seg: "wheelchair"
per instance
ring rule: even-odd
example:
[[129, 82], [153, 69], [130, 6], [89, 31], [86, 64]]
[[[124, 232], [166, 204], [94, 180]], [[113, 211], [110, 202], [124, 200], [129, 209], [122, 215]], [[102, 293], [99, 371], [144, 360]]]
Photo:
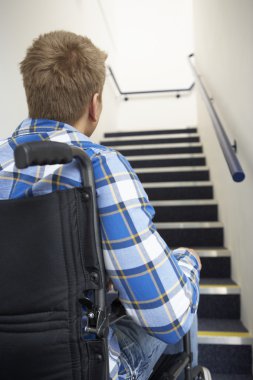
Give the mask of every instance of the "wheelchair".
[[[80, 167], [83, 186], [35, 197], [0, 201], [0, 375], [0, 380], [109, 380], [107, 336], [109, 325], [124, 315], [124, 309], [117, 299], [110, 306], [107, 301], [106, 276], [101, 248], [99, 224], [96, 206], [96, 195], [92, 165], [87, 154], [79, 148], [58, 142], [44, 142], [27, 143], [18, 146], [14, 153], [16, 166], [21, 169], [34, 165], [66, 164], [76, 159]], [[180, 374], [184, 374], [186, 380], [199, 379], [211, 379], [202, 367], [192, 368], [190, 333], [184, 337], [184, 352], [176, 355], [163, 355], [153, 370], [150, 380], [170, 380], [179, 378]], [[84, 313], [87, 322], [83, 325]], [[86, 334], [94, 338], [85, 339]]]

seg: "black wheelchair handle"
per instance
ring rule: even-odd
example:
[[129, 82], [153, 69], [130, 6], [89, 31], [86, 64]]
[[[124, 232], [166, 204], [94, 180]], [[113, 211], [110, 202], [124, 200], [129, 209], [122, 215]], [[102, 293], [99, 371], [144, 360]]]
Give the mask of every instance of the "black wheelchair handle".
[[25, 143], [17, 146], [14, 152], [15, 163], [18, 169], [23, 169], [29, 167], [29, 166], [42, 165], [65, 164], [71, 162], [73, 158], [72, 150], [70, 146], [64, 143], [48, 141], [34, 141], [36, 142]]

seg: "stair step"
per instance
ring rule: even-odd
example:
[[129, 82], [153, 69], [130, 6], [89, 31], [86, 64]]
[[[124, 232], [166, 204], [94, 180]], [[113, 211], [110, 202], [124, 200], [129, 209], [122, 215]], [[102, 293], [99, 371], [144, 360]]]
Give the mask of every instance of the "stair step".
[[211, 373], [220, 373], [233, 375], [238, 374], [251, 375], [251, 359], [253, 338], [252, 337], [240, 321], [235, 319], [203, 319], [199, 318], [198, 322], [199, 362], [204, 366], [210, 369]]
[[212, 278], [214, 279], [205, 278], [201, 278], [200, 287], [200, 301], [198, 310], [198, 314], [199, 318], [212, 319], [240, 319], [240, 287], [234, 282], [230, 279]]
[[118, 146], [142, 144], [152, 144], [185, 143], [195, 143], [200, 141], [199, 135], [197, 134], [180, 134], [171, 136], [170, 134], [164, 134], [157, 137], [156, 135], [150, 136], [137, 136], [133, 138], [134, 137], [123, 137], [107, 138], [101, 141], [101, 144], [105, 146], [111, 146], [109, 147]]
[[121, 146], [114, 146], [113, 148], [121, 152], [125, 156], [148, 155], [172, 154], [189, 153], [202, 153], [203, 149], [201, 143], [193, 143], [189, 144], [181, 143], [179, 144], [149, 144]]
[[135, 171], [142, 182], [162, 182], [173, 181], [171, 182], [180, 181], [209, 181], [209, 170], [207, 166], [200, 167], [194, 166], [192, 167], [171, 167], [161, 168], [157, 167], [151, 168], [139, 168], [135, 170]]
[[[219, 248], [211, 247], [213, 248], [195, 247], [191, 247], [197, 252], [201, 259], [202, 265], [201, 275], [201, 279], [209, 279], [212, 281], [215, 277], [219, 281], [224, 278], [230, 278], [231, 274], [231, 258], [229, 250], [225, 248]], [[207, 281], [209, 280], [204, 280]]]
[[182, 200], [174, 201], [176, 200], [169, 201], [164, 200], [160, 201], [153, 201], [151, 202], [154, 207], [156, 212], [154, 220], [156, 222], [167, 222], [190, 221], [217, 221], [218, 215], [218, 208], [217, 203], [213, 200]]
[[[235, 380], [235, 375], [252, 375], [252, 369], [251, 365], [252, 361], [252, 347], [249, 338], [231, 338], [231, 340], [227, 337], [221, 337], [216, 340], [217, 344], [213, 339], [212, 343], [199, 343], [198, 347], [199, 355], [199, 362], [202, 366], [207, 367], [210, 371], [212, 375], [216, 373], [219, 374], [228, 374], [232, 375], [231, 379]], [[237, 343], [232, 343], [233, 340]], [[217, 343], [221, 341], [224, 343]]]
[[198, 334], [198, 340], [199, 344], [217, 344], [230, 345], [228, 344], [235, 345], [240, 345], [244, 344], [247, 345], [251, 345], [253, 342], [252, 336], [247, 332], [223, 331], [225, 332], [217, 331], [199, 331]]
[[231, 275], [231, 258], [229, 257], [224, 257], [220, 256], [218, 257], [201, 257], [202, 266], [201, 275], [202, 278], [214, 278], [212, 277], [221, 278], [229, 278]]
[[158, 167], [181, 166], [206, 166], [206, 160], [204, 154], [183, 154], [173, 155], [165, 154], [163, 155], [158, 155], [156, 156], [152, 155], [125, 157], [130, 161], [132, 168]]
[[[243, 375], [252, 375], [251, 361], [252, 363], [252, 347], [249, 338], [247, 341], [243, 338], [239, 338], [234, 337], [233, 341], [237, 343], [232, 343], [232, 340], [227, 337], [220, 338], [219, 335], [216, 340], [213, 338], [211, 343], [199, 343], [198, 347], [199, 355], [199, 362], [201, 365], [210, 369], [212, 375], [215, 373], [222, 373], [229, 374], [233, 375], [232, 379], [234, 380], [234, 374]], [[250, 343], [245, 343], [248, 341]]]
[[210, 248], [196, 248], [192, 247], [197, 251], [201, 259], [202, 265], [201, 275], [201, 279], [214, 278], [218, 278], [219, 280], [222, 278], [231, 278], [231, 256], [229, 250], [225, 248], [219, 248], [215, 249], [214, 247]]
[[220, 278], [215, 278], [205, 279], [201, 278], [200, 286], [201, 294], [214, 295], [221, 295], [236, 294], [240, 294], [240, 287], [230, 279]]
[[249, 332], [247, 330], [240, 320], [236, 319], [207, 319], [199, 318], [198, 321], [198, 328], [199, 332], [201, 332], [200, 336], [209, 335], [202, 332], [212, 332], [211, 337], [214, 337], [213, 332], [218, 332], [217, 336], [223, 336], [219, 334], [222, 333], [226, 333], [224, 336], [231, 332], [240, 333], [245, 333]]
[[189, 199], [187, 200], [194, 199], [213, 199], [213, 188], [211, 182], [197, 181], [193, 182], [192, 181], [186, 182], [175, 182], [171, 181], [173, 182], [142, 183], [148, 195], [150, 200], [170, 200]]
[[153, 135], [174, 134], [195, 133], [197, 132], [197, 128], [193, 127], [188, 127], [186, 128], [169, 129], [163, 130], [151, 130], [133, 131], [129, 131], [111, 132], [107, 132], [103, 135], [106, 137], [113, 137], [132, 136], [144, 136]]
[[223, 225], [219, 222], [175, 222], [171, 223], [156, 223], [156, 226], [160, 233], [163, 238], [169, 246], [178, 247], [178, 246], [195, 247], [211, 246], [222, 247], [223, 245]]
[[227, 374], [212, 374], [212, 380], [253, 380], [253, 376], [251, 375], [245, 375]]

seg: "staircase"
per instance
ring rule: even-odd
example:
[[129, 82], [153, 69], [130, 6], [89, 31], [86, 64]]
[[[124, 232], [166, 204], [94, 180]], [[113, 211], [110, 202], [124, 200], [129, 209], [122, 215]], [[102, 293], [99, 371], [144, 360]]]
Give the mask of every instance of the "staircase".
[[119, 151], [128, 159], [138, 175], [156, 211], [155, 222], [158, 229], [164, 239], [171, 248], [180, 246], [193, 247], [200, 255], [202, 264], [200, 292], [201, 294], [198, 314], [199, 320], [199, 363], [209, 368], [214, 380], [252, 380], [252, 347], [253, 339], [240, 321], [240, 287], [231, 278], [231, 259], [229, 250], [225, 248], [223, 239], [224, 227], [218, 219], [218, 206], [213, 196], [213, 188], [199, 136], [196, 127], [170, 130], [121, 132], [117, 133], [106, 133], [102, 145], [109, 146]]

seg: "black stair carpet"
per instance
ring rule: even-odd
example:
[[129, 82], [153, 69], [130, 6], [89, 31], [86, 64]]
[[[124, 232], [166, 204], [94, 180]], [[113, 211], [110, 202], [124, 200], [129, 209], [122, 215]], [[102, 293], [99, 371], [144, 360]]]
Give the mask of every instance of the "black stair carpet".
[[218, 219], [218, 206], [213, 197], [213, 187], [197, 128], [190, 127], [181, 129], [118, 132], [114, 133], [106, 133], [101, 143], [118, 150], [127, 157], [142, 182], [151, 202], [154, 206], [156, 211], [155, 222], [161, 234], [170, 247], [185, 246], [195, 248], [200, 254], [203, 268], [201, 274], [201, 294], [198, 314], [199, 320], [199, 364], [208, 368], [211, 372], [213, 380], [253, 380], [252, 373], [252, 340], [240, 320], [240, 287], [231, 280], [231, 258], [228, 250], [224, 247], [223, 232], [223, 226]]

